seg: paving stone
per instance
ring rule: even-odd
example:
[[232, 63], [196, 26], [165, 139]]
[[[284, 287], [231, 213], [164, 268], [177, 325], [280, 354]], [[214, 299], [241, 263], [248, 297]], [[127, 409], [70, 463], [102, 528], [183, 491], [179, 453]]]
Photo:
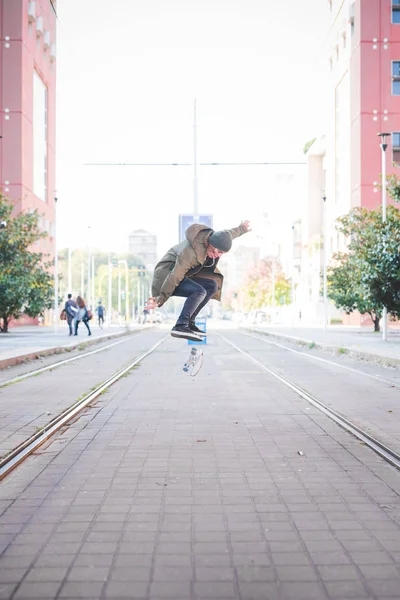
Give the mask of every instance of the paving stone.
[[208, 599], [213, 597], [222, 598], [227, 598], [232, 599], [237, 597], [237, 592], [233, 583], [229, 582], [210, 582], [197, 581], [194, 585], [194, 589], [195, 597], [201, 599]]
[[107, 581], [108, 576], [110, 569], [109, 567], [101, 566], [88, 565], [86, 566], [74, 566], [68, 574], [68, 581], [81, 582], [93, 582], [97, 581], [101, 582]]
[[92, 598], [93, 596], [99, 598], [101, 594], [102, 589], [104, 585], [104, 582], [92, 581], [68, 581], [64, 583], [59, 594], [59, 598], [71, 597], [76, 598]]
[[278, 587], [276, 583], [256, 582], [248, 583], [244, 582], [240, 582], [239, 587], [241, 600], [278, 600], [285, 597], [279, 595]]
[[328, 593], [331, 598], [349, 598], [362, 596], [368, 593], [366, 586], [360, 581], [337, 581], [333, 582], [326, 582], [325, 585]]
[[15, 593], [13, 597], [17, 600], [21, 599], [25, 599], [32, 600], [32, 598], [55, 598], [60, 587], [60, 582], [32, 582], [24, 581], [20, 586]]
[[30, 570], [26, 576], [24, 582], [61, 582], [65, 577], [67, 573], [67, 567], [37, 567]]

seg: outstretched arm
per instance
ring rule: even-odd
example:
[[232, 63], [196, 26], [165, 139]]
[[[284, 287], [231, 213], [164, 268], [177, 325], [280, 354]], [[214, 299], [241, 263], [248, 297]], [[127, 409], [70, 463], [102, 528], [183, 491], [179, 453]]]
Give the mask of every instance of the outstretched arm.
[[231, 234], [233, 239], [234, 239], [250, 231], [251, 231], [251, 226], [249, 221], [247, 220], [246, 220], [241, 222], [241, 224], [237, 227], [229, 230]]

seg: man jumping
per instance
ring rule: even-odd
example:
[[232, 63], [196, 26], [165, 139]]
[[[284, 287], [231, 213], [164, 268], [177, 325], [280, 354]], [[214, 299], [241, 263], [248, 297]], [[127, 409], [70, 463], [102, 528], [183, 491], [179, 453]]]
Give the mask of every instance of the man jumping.
[[171, 336], [188, 339], [194, 341], [201, 341], [206, 334], [199, 330], [195, 324], [195, 318], [208, 302], [213, 298], [220, 301], [223, 281], [223, 277], [217, 268], [220, 257], [231, 249], [232, 240], [251, 230], [249, 221], [243, 221], [240, 226], [232, 229], [214, 232], [211, 228], [202, 224], [193, 224], [186, 231], [186, 240], [172, 247], [156, 265], [152, 283], [152, 296], [145, 307], [150, 310], [162, 306], [172, 296], [183, 297], [187, 298], [176, 323], [171, 332]]

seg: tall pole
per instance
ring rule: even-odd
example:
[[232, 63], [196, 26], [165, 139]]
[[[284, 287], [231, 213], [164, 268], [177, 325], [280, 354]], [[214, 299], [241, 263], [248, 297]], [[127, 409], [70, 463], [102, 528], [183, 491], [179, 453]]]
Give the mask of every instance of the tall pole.
[[94, 260], [94, 255], [92, 255], [91, 266], [92, 270], [91, 279], [91, 309], [93, 310], [95, 302], [95, 279]]
[[55, 240], [54, 245], [55, 243], [55, 251], [54, 274], [54, 334], [58, 333], [58, 318], [59, 320], [58, 311], [58, 293], [59, 295], [58, 286], [58, 259], [57, 236], [57, 196], [54, 199], [55, 204], [54, 213], [54, 226], [55, 234], [54, 236]]
[[81, 262], [81, 278], [80, 295], [83, 296], [84, 296], [84, 264], [85, 263]]
[[112, 267], [111, 258], [111, 254], [109, 251], [108, 258], [108, 306], [107, 308], [108, 322], [109, 326], [111, 324], [112, 302]]
[[71, 254], [71, 249], [69, 246], [68, 251], [68, 293], [72, 293], [72, 273]]
[[[386, 177], [386, 152], [388, 145], [386, 142], [386, 137], [390, 136], [390, 133], [381, 133], [377, 135], [381, 138], [381, 142], [380, 146], [381, 150], [382, 168], [381, 166], [382, 174], [382, 222], [386, 224], [386, 190], [387, 186]], [[387, 308], [385, 305], [382, 310], [382, 340], [387, 342]]]
[[195, 221], [199, 211], [198, 206], [198, 189], [197, 166], [197, 113], [196, 100], [194, 100], [194, 112], [193, 135], [193, 210]]
[[88, 305], [90, 305], [91, 285], [91, 263], [90, 246], [88, 249], [87, 269], [87, 301]]
[[324, 332], [326, 332], [327, 326], [327, 252], [328, 248], [327, 231], [327, 219], [326, 196], [323, 196], [323, 203], [324, 201], [323, 210], [323, 322]]
[[[274, 253], [273, 253], [272, 260], [272, 306], [275, 308], [276, 303], [275, 300], [276, 277], [276, 264], [275, 253]], [[274, 252], [276, 252], [275, 251], [275, 247], [273, 251]]]
[[141, 297], [141, 293], [140, 278], [138, 275], [137, 282], [137, 301], [138, 319], [138, 323], [140, 320], [140, 315]]
[[118, 316], [120, 321], [121, 311], [121, 278], [119, 266], [119, 262], [118, 265]]
[[126, 322], [128, 325], [130, 316], [129, 311], [129, 277], [128, 266], [127, 261], [123, 261], [125, 262], [125, 290], [126, 300], [125, 304]]

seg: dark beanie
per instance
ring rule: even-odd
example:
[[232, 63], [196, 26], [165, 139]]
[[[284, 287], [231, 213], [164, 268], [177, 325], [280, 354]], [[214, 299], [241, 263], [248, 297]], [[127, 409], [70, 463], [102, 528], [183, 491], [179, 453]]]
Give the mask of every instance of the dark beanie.
[[226, 230], [222, 230], [224, 231], [219, 231], [215, 232], [208, 238], [208, 242], [217, 249], [223, 252], [227, 252], [231, 249], [232, 243], [232, 236], [230, 232]]

